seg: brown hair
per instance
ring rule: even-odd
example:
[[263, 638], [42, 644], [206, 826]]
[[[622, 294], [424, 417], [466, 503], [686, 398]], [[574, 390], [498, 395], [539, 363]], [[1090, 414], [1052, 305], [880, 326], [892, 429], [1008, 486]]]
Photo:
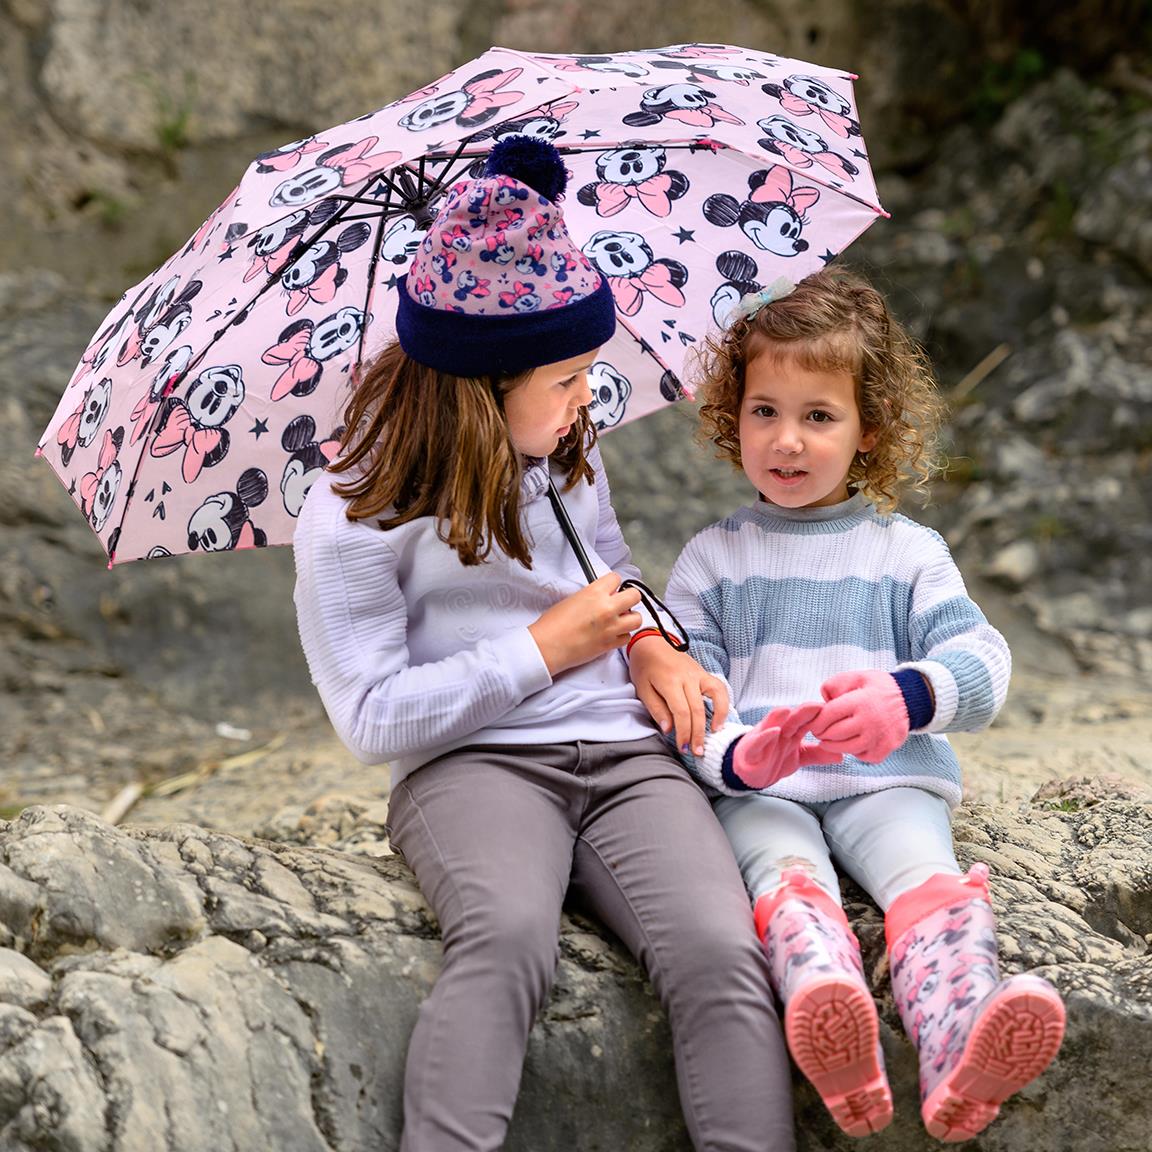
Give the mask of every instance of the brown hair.
[[792, 293], [761, 307], [753, 316], [736, 320], [720, 337], [707, 340], [699, 435], [718, 447], [717, 455], [741, 467], [738, 430], [747, 366], [758, 354], [788, 357], [809, 371], [847, 371], [853, 377], [863, 430], [877, 437], [868, 453], [858, 453], [849, 470], [848, 484], [863, 491], [882, 512], [895, 509], [902, 486], [923, 492], [929, 479], [941, 468], [937, 437], [946, 410], [925, 352], [891, 314], [883, 296], [862, 277], [842, 267], [830, 266], [800, 281]]
[[[347, 499], [349, 520], [377, 519], [384, 530], [427, 515], [438, 518], [437, 534], [457, 553], [462, 564], [475, 565], [486, 560], [494, 545], [529, 569], [532, 556], [520, 522], [521, 459], [509, 437], [503, 411], [503, 396], [528, 379], [528, 373], [512, 379], [466, 378], [443, 373], [412, 361], [394, 341], [363, 369], [346, 407], [339, 454], [328, 470], [352, 475], [332, 488]], [[581, 479], [594, 482], [586, 451], [595, 441], [595, 429], [584, 408], [552, 457], [566, 470], [566, 491]]]

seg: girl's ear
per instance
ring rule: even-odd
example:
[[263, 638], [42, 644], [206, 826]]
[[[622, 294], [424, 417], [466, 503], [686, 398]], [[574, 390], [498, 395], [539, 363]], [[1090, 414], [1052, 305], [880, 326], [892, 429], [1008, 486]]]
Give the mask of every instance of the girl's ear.
[[863, 431], [858, 441], [857, 451], [861, 453], [866, 453], [874, 447], [878, 439], [878, 431]]

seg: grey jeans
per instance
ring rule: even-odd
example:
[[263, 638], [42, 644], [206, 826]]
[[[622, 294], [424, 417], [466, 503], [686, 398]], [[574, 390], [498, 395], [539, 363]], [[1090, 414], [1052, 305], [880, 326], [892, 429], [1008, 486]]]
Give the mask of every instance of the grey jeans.
[[754, 793], [739, 797], [723, 796], [712, 801], [717, 815], [727, 835], [753, 901], [779, 886], [785, 866], [802, 866], [839, 902], [839, 887], [834, 864], [852, 878], [886, 911], [896, 897], [938, 873], [961, 873], [955, 857], [948, 804], [942, 797], [918, 788], [900, 787], [810, 806], [786, 799]]
[[569, 892], [617, 935], [642, 965], [669, 1017], [681, 1104], [694, 1148], [711, 1152], [787, 1152], [794, 1148], [789, 1064], [744, 889], [727, 841], [705, 798], [658, 736], [634, 742], [472, 747], [455, 751], [418, 769], [393, 791], [389, 817], [392, 841], [413, 871], [442, 928], [443, 965], [433, 990], [422, 1005], [409, 1047], [404, 1094], [403, 1152], [477, 1152], [501, 1147], [517, 1094], [528, 1035], [550, 989], [558, 958], [561, 905]]

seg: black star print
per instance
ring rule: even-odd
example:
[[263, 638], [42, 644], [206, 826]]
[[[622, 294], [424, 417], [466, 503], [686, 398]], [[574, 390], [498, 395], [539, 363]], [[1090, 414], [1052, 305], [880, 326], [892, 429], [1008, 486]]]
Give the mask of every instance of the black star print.
[[393, 272], [389, 277], [386, 283], [386, 289], [394, 289], [398, 287], [401, 277], [401, 276]]
[[234, 253], [234, 245], [229, 244], [217, 258], [219, 263], [220, 262], [231, 259]]
[[681, 227], [674, 235], [680, 244], [691, 241], [694, 242], [694, 231]]
[[828, 264], [834, 260], [838, 254], [826, 249], [825, 253], [819, 257], [824, 264]]
[[865, 152], [856, 149], [852, 149], [852, 155], [860, 159], [867, 161], [868, 159], [868, 154]]
[[601, 136], [601, 132], [598, 130], [585, 130], [582, 134], [582, 138], [585, 140]]
[[261, 435], [268, 432], [267, 420], [263, 419], [257, 419], [254, 426], [250, 431], [250, 433], [255, 435], [258, 440]]

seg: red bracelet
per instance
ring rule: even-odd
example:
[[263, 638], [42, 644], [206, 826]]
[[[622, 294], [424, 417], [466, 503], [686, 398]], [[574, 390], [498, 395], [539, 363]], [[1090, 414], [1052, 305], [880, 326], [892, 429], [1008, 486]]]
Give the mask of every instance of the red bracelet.
[[648, 627], [639, 630], [632, 635], [626, 647], [626, 656], [629, 655], [634, 644], [640, 639], [650, 636], [663, 636], [663, 633], [658, 628], [652, 627]]

